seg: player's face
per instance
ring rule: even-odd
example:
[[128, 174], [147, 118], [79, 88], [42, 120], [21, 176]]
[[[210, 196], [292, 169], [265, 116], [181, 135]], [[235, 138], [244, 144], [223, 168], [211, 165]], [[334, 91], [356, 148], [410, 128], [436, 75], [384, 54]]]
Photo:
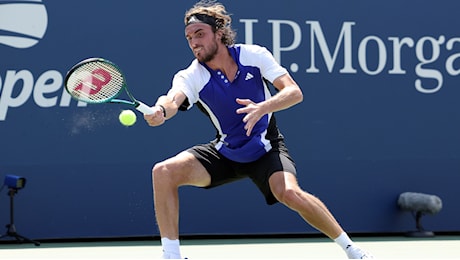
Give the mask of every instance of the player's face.
[[215, 56], [218, 50], [218, 42], [216, 38], [217, 35], [213, 32], [211, 26], [207, 24], [201, 23], [195, 23], [197, 24], [192, 24], [186, 27], [185, 32], [188, 43], [195, 57], [201, 62], [208, 62], [212, 60]]

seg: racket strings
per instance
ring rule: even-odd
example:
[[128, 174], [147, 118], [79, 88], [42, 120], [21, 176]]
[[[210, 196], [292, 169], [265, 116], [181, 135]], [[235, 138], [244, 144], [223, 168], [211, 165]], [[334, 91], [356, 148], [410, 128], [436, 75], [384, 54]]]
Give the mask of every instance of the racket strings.
[[105, 62], [97, 61], [93, 61], [80, 65], [69, 77], [67, 83], [67, 87], [70, 94], [76, 98], [85, 102], [92, 103], [102, 103], [114, 98], [119, 94], [124, 85], [124, 79], [122, 73], [113, 65]]

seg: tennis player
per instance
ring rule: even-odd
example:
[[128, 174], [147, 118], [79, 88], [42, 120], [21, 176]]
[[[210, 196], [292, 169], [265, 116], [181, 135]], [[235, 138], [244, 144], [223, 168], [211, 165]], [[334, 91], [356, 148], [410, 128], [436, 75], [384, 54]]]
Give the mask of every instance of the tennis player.
[[[206, 188], [211, 188], [243, 178], [249, 177], [265, 197], [267, 204], [282, 203], [299, 214], [308, 223], [332, 239], [343, 248], [349, 258], [359, 259], [373, 257], [353, 243], [323, 203], [316, 197], [302, 190], [297, 183], [295, 163], [289, 154], [275, 120], [274, 112], [286, 109], [302, 101], [302, 91], [287, 71], [275, 61], [272, 54], [265, 48], [255, 45], [235, 44], [235, 33], [231, 26], [231, 18], [222, 4], [214, 1], [200, 1], [185, 13], [185, 36], [196, 59], [187, 68], [176, 73], [173, 79], [171, 88], [167, 94], [159, 97], [154, 108], [157, 113], [143, 116], [150, 126], [158, 126], [174, 116], [180, 110], [184, 111], [189, 109], [195, 104], [208, 116], [217, 131], [217, 138], [209, 143], [197, 145], [166, 160], [158, 163], [153, 168], [153, 179], [154, 199], [156, 218], [160, 233], [164, 259], [181, 259], [178, 224], [179, 214], [178, 187], [188, 185]], [[271, 82], [278, 91], [275, 95], [270, 95], [267, 82]]]

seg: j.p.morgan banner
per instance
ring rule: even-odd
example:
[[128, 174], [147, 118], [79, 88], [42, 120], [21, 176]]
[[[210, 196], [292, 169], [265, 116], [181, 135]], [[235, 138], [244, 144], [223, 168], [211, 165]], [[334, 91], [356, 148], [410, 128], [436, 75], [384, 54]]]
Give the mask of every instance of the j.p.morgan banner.
[[[420, 31], [419, 24], [430, 22], [436, 24], [446, 13], [442, 6], [436, 6], [441, 11], [424, 10], [422, 5], [413, 6], [417, 13], [429, 12], [432, 16], [424, 17], [414, 23], [415, 28], [408, 27], [405, 31], [397, 30], [401, 26], [400, 21], [404, 23], [412, 18], [406, 13], [404, 18], [392, 20], [383, 14], [386, 19], [384, 27], [376, 21], [354, 20], [351, 14], [344, 20], [324, 14], [322, 19], [315, 20], [309, 19], [309, 14], [314, 13], [309, 7], [303, 13], [296, 8], [298, 4], [293, 4], [292, 10], [286, 7], [287, 16], [280, 19], [269, 18], [282, 16], [278, 10], [264, 11], [263, 15], [268, 19], [260, 18], [261, 14], [239, 14], [235, 14], [234, 27], [238, 28], [239, 39], [247, 43], [264, 43], [273, 51], [274, 57], [294, 73], [319, 74], [327, 77], [332, 73], [356, 75], [366, 75], [378, 77], [384, 75], [396, 85], [403, 78], [408, 78], [412, 81], [409, 87], [405, 82], [403, 88], [410, 87], [419, 93], [434, 94], [451, 85], [446, 79], [456, 80], [460, 72], [460, 36], [453, 21], [438, 29], [433, 30], [429, 28], [413, 34], [414, 29]], [[35, 107], [45, 108], [66, 107], [71, 106], [71, 97], [62, 89], [63, 77], [66, 71], [60, 63], [33, 70], [22, 65], [20, 61], [13, 62], [3, 59], [0, 81], [1, 96], [0, 101], [0, 121], [5, 121], [10, 110], [32, 102]], [[48, 18], [47, 6], [52, 6], [54, 2], [30, 1], [10, 1], [0, 5], [0, 33], [0, 44], [5, 45], [2, 49], [6, 52], [18, 49], [22, 54], [33, 53], [38, 44], [45, 45], [56, 43], [55, 38], [60, 36], [45, 32], [49, 26], [59, 26], [62, 22]], [[169, 41], [178, 44], [177, 48], [187, 48], [181, 38]], [[295, 60], [286, 64], [283, 58], [286, 55], [294, 56]], [[85, 29], [105, 27], [99, 22]], [[239, 6], [229, 2], [229, 8], [239, 11]], [[74, 51], [79, 46], [65, 45], [66, 49]], [[352, 14], [361, 14], [356, 10], [348, 10]], [[78, 22], [84, 26], [85, 21], [80, 18]], [[152, 25], [146, 23], [142, 25], [147, 28]], [[96, 43], [97, 39], [87, 39]], [[299, 19], [288, 19], [293, 16]], [[81, 103], [75, 106], [86, 106]], [[56, 48], [65, 48], [60, 45]], [[150, 37], [148, 33], [144, 37]], [[129, 27], [128, 21], [125, 26]]]

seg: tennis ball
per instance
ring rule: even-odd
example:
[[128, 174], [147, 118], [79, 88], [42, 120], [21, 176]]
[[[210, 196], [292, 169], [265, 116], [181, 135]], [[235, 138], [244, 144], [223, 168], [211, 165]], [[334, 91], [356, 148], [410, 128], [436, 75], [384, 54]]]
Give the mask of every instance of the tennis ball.
[[135, 113], [131, 110], [123, 110], [119, 115], [119, 119], [120, 123], [124, 125], [125, 126], [131, 126], [136, 123], [137, 118]]

